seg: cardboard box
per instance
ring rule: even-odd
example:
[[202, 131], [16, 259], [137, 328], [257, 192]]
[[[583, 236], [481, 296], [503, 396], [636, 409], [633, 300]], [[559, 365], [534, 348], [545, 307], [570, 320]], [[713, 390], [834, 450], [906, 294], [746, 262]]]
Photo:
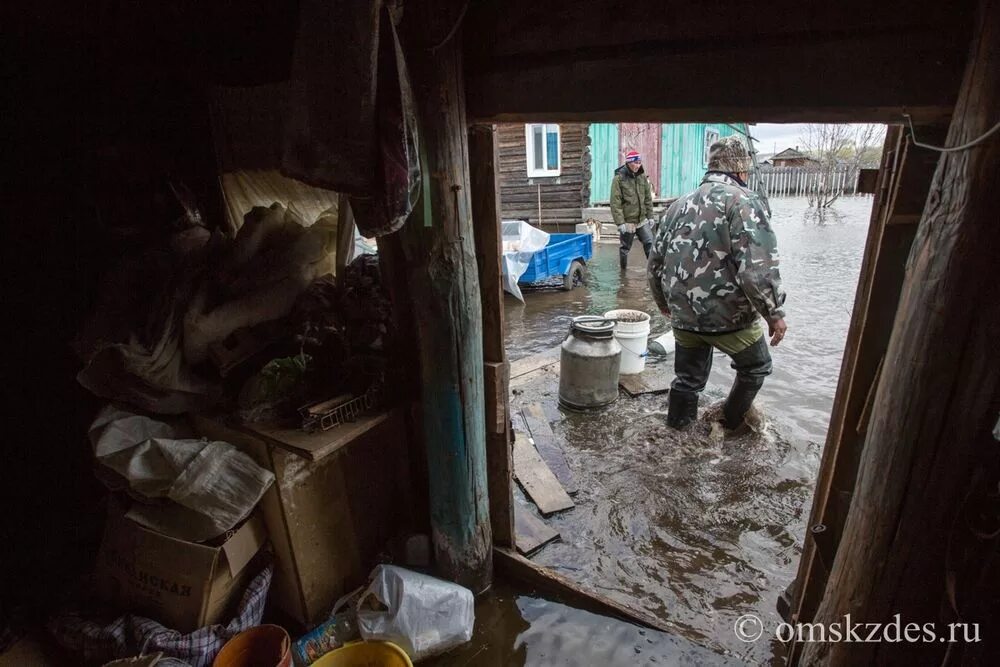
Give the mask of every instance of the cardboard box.
[[193, 421], [200, 436], [232, 443], [277, 476], [259, 505], [276, 556], [275, 573], [269, 601], [305, 626], [311, 626], [326, 619], [334, 603], [345, 593], [363, 584], [391, 539], [410, 532], [415, 501], [410, 485], [409, 442], [402, 410], [370, 415], [330, 430], [313, 433], [255, 425], [229, 425], [224, 420], [196, 416]]
[[255, 514], [246, 522], [221, 546], [215, 547], [175, 539], [147, 529], [126, 518], [122, 506], [112, 501], [97, 564], [97, 582], [99, 590], [108, 602], [130, 612], [151, 618], [172, 629], [185, 633], [221, 621], [232, 612], [254, 572], [247, 565], [267, 541], [263, 521]]

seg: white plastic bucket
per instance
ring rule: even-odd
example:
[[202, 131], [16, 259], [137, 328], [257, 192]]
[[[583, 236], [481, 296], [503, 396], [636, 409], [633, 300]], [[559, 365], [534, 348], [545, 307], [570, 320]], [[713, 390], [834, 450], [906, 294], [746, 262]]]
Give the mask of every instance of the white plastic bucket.
[[625, 309], [619, 309], [606, 312], [604, 316], [610, 319], [618, 319], [614, 331], [615, 337], [622, 349], [620, 367], [620, 374], [624, 375], [641, 373], [644, 369], [647, 352], [648, 337], [650, 332], [650, 316], [646, 313], [641, 311]]
[[648, 349], [649, 353], [658, 356], [668, 356], [673, 354], [675, 350], [674, 336], [672, 330], [668, 330], [667, 332], [648, 342]]

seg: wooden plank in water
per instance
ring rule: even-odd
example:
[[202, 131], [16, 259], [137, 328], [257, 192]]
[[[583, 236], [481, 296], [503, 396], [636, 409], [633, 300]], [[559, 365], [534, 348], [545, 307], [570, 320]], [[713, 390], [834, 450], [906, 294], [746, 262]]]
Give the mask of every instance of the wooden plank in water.
[[636, 374], [631, 374], [627, 375], [621, 375], [619, 379], [619, 384], [630, 396], [635, 397], [645, 394], [661, 394], [669, 391], [672, 378], [668, 375]]
[[517, 549], [522, 555], [529, 556], [545, 545], [559, 538], [561, 534], [549, 526], [536, 516], [531, 509], [515, 502], [514, 508], [515, 540]]
[[547, 515], [574, 507], [574, 503], [538, 453], [525, 434], [517, 433], [515, 437], [513, 452], [514, 475], [527, 494], [538, 507], [542, 514]]
[[541, 403], [533, 403], [522, 408], [522, 416], [537, 451], [570, 496], [578, 492], [578, 486], [566, 460], [564, 452], [557, 442]]
[[534, 370], [511, 379], [508, 386], [512, 389], [518, 388], [536, 381], [551, 378], [558, 382], [558, 374], [559, 366], [558, 361], [554, 363]]
[[526, 585], [545, 596], [553, 596], [556, 601], [590, 612], [608, 616], [667, 633], [675, 633], [676, 629], [672, 628], [662, 621], [642, 611], [625, 606], [570, 580], [506, 548], [494, 547], [494, 566], [497, 572], [504, 577]]
[[510, 378], [513, 379], [559, 362], [561, 351], [561, 346], [556, 346], [548, 350], [513, 362], [510, 364]]

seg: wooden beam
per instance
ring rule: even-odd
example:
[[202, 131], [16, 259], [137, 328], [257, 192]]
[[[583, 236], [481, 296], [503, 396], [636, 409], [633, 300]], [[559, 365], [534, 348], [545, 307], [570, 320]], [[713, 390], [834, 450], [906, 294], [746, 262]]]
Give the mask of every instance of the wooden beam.
[[[912, 251], [873, 408], [853, 500], [825, 593], [813, 622], [840, 622], [848, 611], [857, 622], [888, 622], [898, 613], [906, 622], [939, 624], [953, 620], [986, 623], [981, 633], [987, 646], [940, 643], [923, 644], [809, 643], [802, 652], [802, 663], [832, 665], [941, 663], [947, 651], [950, 662], [963, 663], [963, 658], [997, 655], [995, 608], [995, 588], [977, 583], [996, 580], [986, 569], [989, 559], [956, 560], [955, 543], [975, 544], [969, 518], [977, 512], [966, 502], [995, 492], [1000, 474], [1000, 454], [991, 433], [1000, 403], [1000, 353], [994, 341], [1000, 328], [1000, 282], [993, 279], [1000, 250], [1000, 237], [995, 233], [996, 212], [1000, 207], [1000, 141], [994, 137], [971, 149], [942, 155]], [[1000, 95], [1000, 0], [982, 0], [968, 64], [946, 144], [955, 146], [980, 136], [995, 123]]]
[[[757, 5], [728, 3], [717, 7], [700, 3], [662, 5], [646, 9], [640, 22], [604, 2], [590, 1], [538, 5], [527, 1], [504, 3], [503, 12], [485, 2], [468, 19], [466, 82], [471, 116], [479, 121], [640, 122], [769, 121], [773, 122], [900, 121], [904, 110], [918, 120], [938, 121], [948, 114], [957, 93], [970, 26], [969, 15], [927, 0], [911, 3], [895, 0], [873, 6], [858, 0], [826, 5], [779, 0], [762, 13]], [[725, 21], [712, 20], [719, 13], [725, 13]]]
[[490, 502], [490, 513], [494, 544], [501, 546], [513, 546], [515, 542], [513, 499], [513, 470], [508, 371], [509, 367], [507, 363], [485, 363], [486, 404], [486, 434], [487, 474]]
[[502, 548], [494, 548], [494, 561], [497, 572], [509, 579], [520, 582], [541, 594], [573, 607], [594, 613], [611, 617], [648, 628], [672, 634], [676, 631], [661, 620], [607, 598], [534, 563], [513, 551]]
[[[571, 123], [612, 122], [652, 122], [667, 123], [718, 122], [785, 123], [897, 123], [903, 121], [902, 113], [908, 113], [921, 123], [946, 122], [952, 111], [951, 105], [889, 106], [844, 105], [840, 106], [810, 106], [805, 102], [792, 106], [779, 106], [771, 104], [760, 106], [723, 104], [692, 107], [653, 106], [650, 99], [650, 105], [641, 107], [633, 106], [591, 110], [579, 105], [574, 110], [536, 106], [514, 108], [505, 104], [496, 111], [481, 110], [478, 115], [470, 116], [470, 122], [524, 123], [533, 122]], [[560, 72], [552, 77], [570, 76], [571, 72]], [[681, 81], [663, 82], [673, 86], [683, 85]], [[510, 84], [511, 88], [528, 84]]]
[[[891, 126], [887, 133], [883, 151], [883, 160], [868, 233], [839, 379], [811, 509], [808, 527], [823, 526], [824, 534], [832, 524], [839, 533], [838, 491], [834, 486], [834, 478], [851, 488], [857, 458], [856, 449], [860, 441], [851, 425], [857, 424], [863, 405], [863, 396], [873, 379], [876, 364], [885, 352], [891, 320], [885, 321], [894, 310], [902, 279], [902, 269], [908, 249], [905, 238], [898, 243], [883, 245], [888, 205], [902, 155], [903, 129], [899, 126]], [[824, 590], [828, 571], [821, 561], [811, 532], [807, 532], [796, 578], [791, 590], [793, 621], [808, 622], [814, 614]], [[789, 661], [792, 665], [801, 644], [795, 644], [790, 652]]]
[[[903, 281], [905, 266], [916, 231], [915, 224], [906, 224], [917, 201], [922, 208], [930, 186], [937, 154], [916, 155], [907, 131], [898, 125], [890, 127], [885, 143], [878, 187], [839, 382], [808, 526], [823, 526], [823, 538], [835, 553], [840, 540], [854, 488], [865, 435], [856, 425], [868, 422], [865, 414], [888, 343]], [[803, 623], [811, 620], [822, 596], [829, 572], [828, 567], [817, 559], [812, 538], [807, 536], [793, 592], [793, 610], [795, 618]], [[940, 142], [945, 131], [942, 126], [918, 126], [919, 133]], [[796, 644], [789, 657], [794, 660], [802, 647]]]
[[490, 585], [492, 562], [485, 437], [482, 313], [472, 225], [465, 102], [458, 39], [447, 39], [462, 9], [455, 1], [442, 6], [422, 4], [407, 8], [402, 28], [407, 44], [422, 45], [441, 40], [437, 48], [414, 47], [407, 52], [420, 131], [420, 148], [425, 169], [421, 177], [429, 180], [424, 197], [400, 232], [420, 351], [423, 427], [427, 450], [432, 534], [437, 567], [443, 575], [479, 593]]
[[[941, 154], [915, 146], [907, 130], [902, 144], [900, 163], [891, 193], [887, 225], [898, 224], [916, 224], [920, 222], [932, 180]], [[947, 124], [936, 125], [919, 125], [915, 127], [920, 142], [941, 145], [947, 136]]]
[[[859, 0], [843, 0], [837, 3], [804, 4], [795, 0], [771, 0], [763, 12], [759, 7], [717, 1], [647, 7], [640, 22], [632, 14], [601, 0], [550, 0], [543, 4], [527, 0], [507, 0], [503, 2], [483, 2], [472, 5], [466, 18], [467, 44], [473, 55], [491, 53], [503, 57], [528, 53], [540, 57], [555, 54], [582, 59], [595, 52], [601, 57], [622, 57], [632, 52], [641, 53], [669, 48], [691, 52], [712, 50], [739, 51], [776, 42], [797, 45], [813, 42], [824, 44], [863, 34], [881, 34], [938, 28], [946, 32], [959, 21], [971, 21], [970, 11], [957, 18], [954, 9], [929, 0], [888, 0], [875, 4]], [[477, 29], [486, 25], [492, 29], [488, 33]]]
[[498, 173], [499, 160], [497, 142], [497, 128], [493, 125], [477, 125], [469, 129], [470, 178], [474, 235], [481, 290], [483, 317], [484, 358], [488, 361], [500, 363], [506, 362], [501, 258], [502, 252], [500, 188]]
[[469, 129], [470, 180], [474, 237], [483, 317], [483, 352], [485, 363], [487, 473], [490, 501], [490, 513], [494, 544], [513, 547], [515, 538], [512, 485], [513, 481], [509, 395], [509, 365], [506, 361], [501, 263], [502, 247], [499, 198], [497, 134], [495, 126], [476, 126]]
[[[821, 535], [832, 553], [836, 553], [851, 502], [864, 442], [864, 434], [857, 431], [882, 359], [886, 352], [902, 285], [905, 267], [916, 230], [914, 225], [890, 225], [893, 218], [891, 202], [900, 200], [899, 189], [905, 187], [908, 191], [902, 199], [924, 201], [930, 184], [930, 173], [918, 179], [913, 172], [914, 162], [907, 167], [907, 133], [901, 126], [891, 126], [887, 136], [883, 160], [884, 168], [874, 207], [845, 354], [809, 522], [809, 528], [822, 527]], [[832, 557], [825, 562], [818, 558], [811, 531], [805, 542], [794, 590], [794, 617], [802, 623], [812, 619], [825, 589]], [[794, 663], [803, 645], [797, 643], [790, 652], [790, 662]]]

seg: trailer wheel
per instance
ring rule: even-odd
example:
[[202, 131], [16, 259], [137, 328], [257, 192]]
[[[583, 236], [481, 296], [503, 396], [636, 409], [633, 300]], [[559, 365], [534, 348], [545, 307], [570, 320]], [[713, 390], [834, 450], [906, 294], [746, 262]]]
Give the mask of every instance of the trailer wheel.
[[583, 263], [578, 260], [574, 260], [571, 264], [568, 271], [563, 277], [563, 290], [569, 291], [578, 286], [586, 284], [585, 268]]

